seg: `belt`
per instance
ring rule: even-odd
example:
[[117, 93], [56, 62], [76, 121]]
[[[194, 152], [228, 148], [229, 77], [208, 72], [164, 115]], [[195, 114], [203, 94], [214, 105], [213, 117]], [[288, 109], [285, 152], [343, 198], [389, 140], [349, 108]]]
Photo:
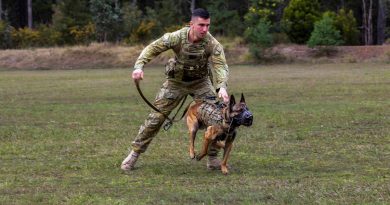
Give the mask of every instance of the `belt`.
[[202, 79], [204, 77], [195, 77], [183, 76], [181, 80], [185, 82], [192, 82], [193, 81]]

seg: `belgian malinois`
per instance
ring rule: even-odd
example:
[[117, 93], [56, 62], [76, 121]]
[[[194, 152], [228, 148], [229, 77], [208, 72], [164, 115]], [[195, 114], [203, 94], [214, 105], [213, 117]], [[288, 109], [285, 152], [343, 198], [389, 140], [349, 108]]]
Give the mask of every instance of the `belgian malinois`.
[[[236, 134], [236, 128], [242, 125], [247, 126], [251, 126], [253, 121], [253, 116], [246, 105], [244, 96], [242, 93], [240, 102], [236, 104], [235, 98], [231, 94], [229, 105], [218, 107], [217, 105], [205, 102], [197, 102], [189, 107], [187, 114], [187, 124], [189, 131], [190, 143], [189, 148], [189, 152], [191, 159], [201, 160], [207, 153], [208, 149], [211, 144], [224, 149], [223, 159], [221, 163], [221, 170], [224, 175], [228, 174], [227, 162]], [[198, 129], [206, 129], [203, 141], [203, 145], [199, 154], [195, 156], [194, 145], [195, 138]]]

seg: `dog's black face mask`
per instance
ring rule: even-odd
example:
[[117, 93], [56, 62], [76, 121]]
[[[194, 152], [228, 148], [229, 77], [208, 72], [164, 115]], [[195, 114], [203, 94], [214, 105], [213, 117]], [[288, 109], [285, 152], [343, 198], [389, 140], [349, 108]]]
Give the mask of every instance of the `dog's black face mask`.
[[238, 126], [242, 125], [247, 126], [251, 126], [253, 122], [253, 116], [251, 112], [249, 110], [245, 102], [245, 99], [243, 94], [242, 93], [240, 103], [236, 104], [235, 99], [233, 95], [231, 96], [229, 106], [230, 111], [230, 115], [232, 118], [234, 124]]

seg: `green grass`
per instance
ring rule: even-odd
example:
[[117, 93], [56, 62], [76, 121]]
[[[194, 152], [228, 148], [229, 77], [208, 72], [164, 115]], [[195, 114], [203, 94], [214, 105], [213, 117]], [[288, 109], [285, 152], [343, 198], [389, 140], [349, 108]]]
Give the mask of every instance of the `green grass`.
[[[42, 71], [0, 71], [0, 204], [386, 204], [390, 202], [390, 64], [344, 64], [296, 65], [254, 66], [232, 66], [230, 70], [229, 93], [238, 96], [241, 92], [245, 93], [247, 103], [254, 114], [254, 124], [251, 128], [240, 127], [229, 162], [234, 167], [228, 176], [224, 176], [218, 171], [208, 171], [205, 167], [206, 160], [198, 162], [190, 160], [187, 152], [188, 140], [184, 123], [177, 123], [167, 132], [161, 131], [154, 140], [146, 153], [141, 156], [136, 170], [128, 176], [120, 171], [119, 166], [138, 130], [150, 110], [139, 96], [132, 82], [129, 69], [101, 70]], [[145, 79], [141, 85], [148, 98], [153, 99], [163, 80], [163, 68], [146, 68]], [[202, 133], [198, 133], [196, 149], [199, 151]]]

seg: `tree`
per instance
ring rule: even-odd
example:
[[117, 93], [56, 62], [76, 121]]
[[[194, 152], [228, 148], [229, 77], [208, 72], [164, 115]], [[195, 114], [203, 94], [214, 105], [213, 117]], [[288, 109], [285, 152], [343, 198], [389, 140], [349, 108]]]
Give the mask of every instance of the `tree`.
[[3, 12], [2, 7], [2, 0], [0, 0], [0, 22], [2, 19]]
[[206, 5], [208, 9], [212, 16], [211, 17], [211, 21], [213, 22], [210, 28], [211, 33], [216, 34], [214, 35], [231, 36], [238, 35], [244, 31], [244, 29], [243, 25], [240, 21], [237, 11], [229, 9], [229, 5], [226, 1], [222, 0], [213, 0], [215, 1], [211, 1]]
[[192, 13], [196, 6], [196, 0], [191, 0], [191, 4], [190, 9], [191, 13]]
[[386, 24], [387, 8], [385, 3], [384, 0], [378, 0], [378, 4], [377, 23], [377, 44], [381, 45], [382, 44], [385, 42], [385, 34]]
[[372, 45], [373, 43], [373, 31], [372, 14], [373, 8], [372, 10], [373, 4], [372, 0], [362, 0], [363, 19], [363, 26], [364, 44], [367, 45]]
[[291, 41], [297, 43], [304, 43], [310, 38], [310, 34], [313, 30], [314, 26], [314, 22], [318, 20], [320, 16], [319, 8], [319, 4], [317, 0], [291, 0], [288, 6], [284, 10], [284, 14], [282, 20], [283, 20], [284, 28]]
[[334, 26], [334, 22], [333, 22], [332, 18], [325, 14], [321, 20], [316, 22], [314, 28], [313, 32], [312, 32], [309, 40], [307, 43], [308, 46], [312, 48], [319, 45], [324, 46], [334, 46], [339, 45], [343, 43], [340, 33]]
[[90, 9], [94, 23], [96, 27], [96, 31], [97, 35], [99, 41], [118, 40], [119, 36], [118, 29], [122, 28], [122, 22], [119, 5], [117, 0], [113, 2], [114, 1], [108, 0], [90, 0]]
[[61, 44], [72, 44], [76, 43], [74, 37], [71, 33], [72, 28], [81, 28], [88, 25], [92, 21], [90, 13], [88, 7], [88, 0], [63, 0], [54, 6], [53, 22], [53, 26], [55, 30], [61, 33], [62, 42], [58, 42]]
[[28, 26], [31, 30], [32, 29], [33, 23], [32, 8], [32, 0], [27, 0], [27, 4], [28, 20]]
[[272, 45], [273, 41], [272, 36], [270, 33], [270, 26], [271, 28], [270, 22], [265, 20], [266, 19], [260, 19], [257, 25], [253, 27], [250, 27], [245, 31], [244, 35], [246, 40], [249, 44], [249, 50], [252, 55], [258, 59], [260, 59], [263, 57], [265, 48], [269, 47]]
[[339, 30], [343, 40], [346, 45], [357, 45], [359, 42], [359, 31], [357, 27], [357, 22], [353, 14], [353, 10], [349, 10], [347, 13], [345, 9], [340, 9], [337, 13], [333, 12], [326, 12], [322, 15], [332, 18], [334, 25], [337, 30]]

